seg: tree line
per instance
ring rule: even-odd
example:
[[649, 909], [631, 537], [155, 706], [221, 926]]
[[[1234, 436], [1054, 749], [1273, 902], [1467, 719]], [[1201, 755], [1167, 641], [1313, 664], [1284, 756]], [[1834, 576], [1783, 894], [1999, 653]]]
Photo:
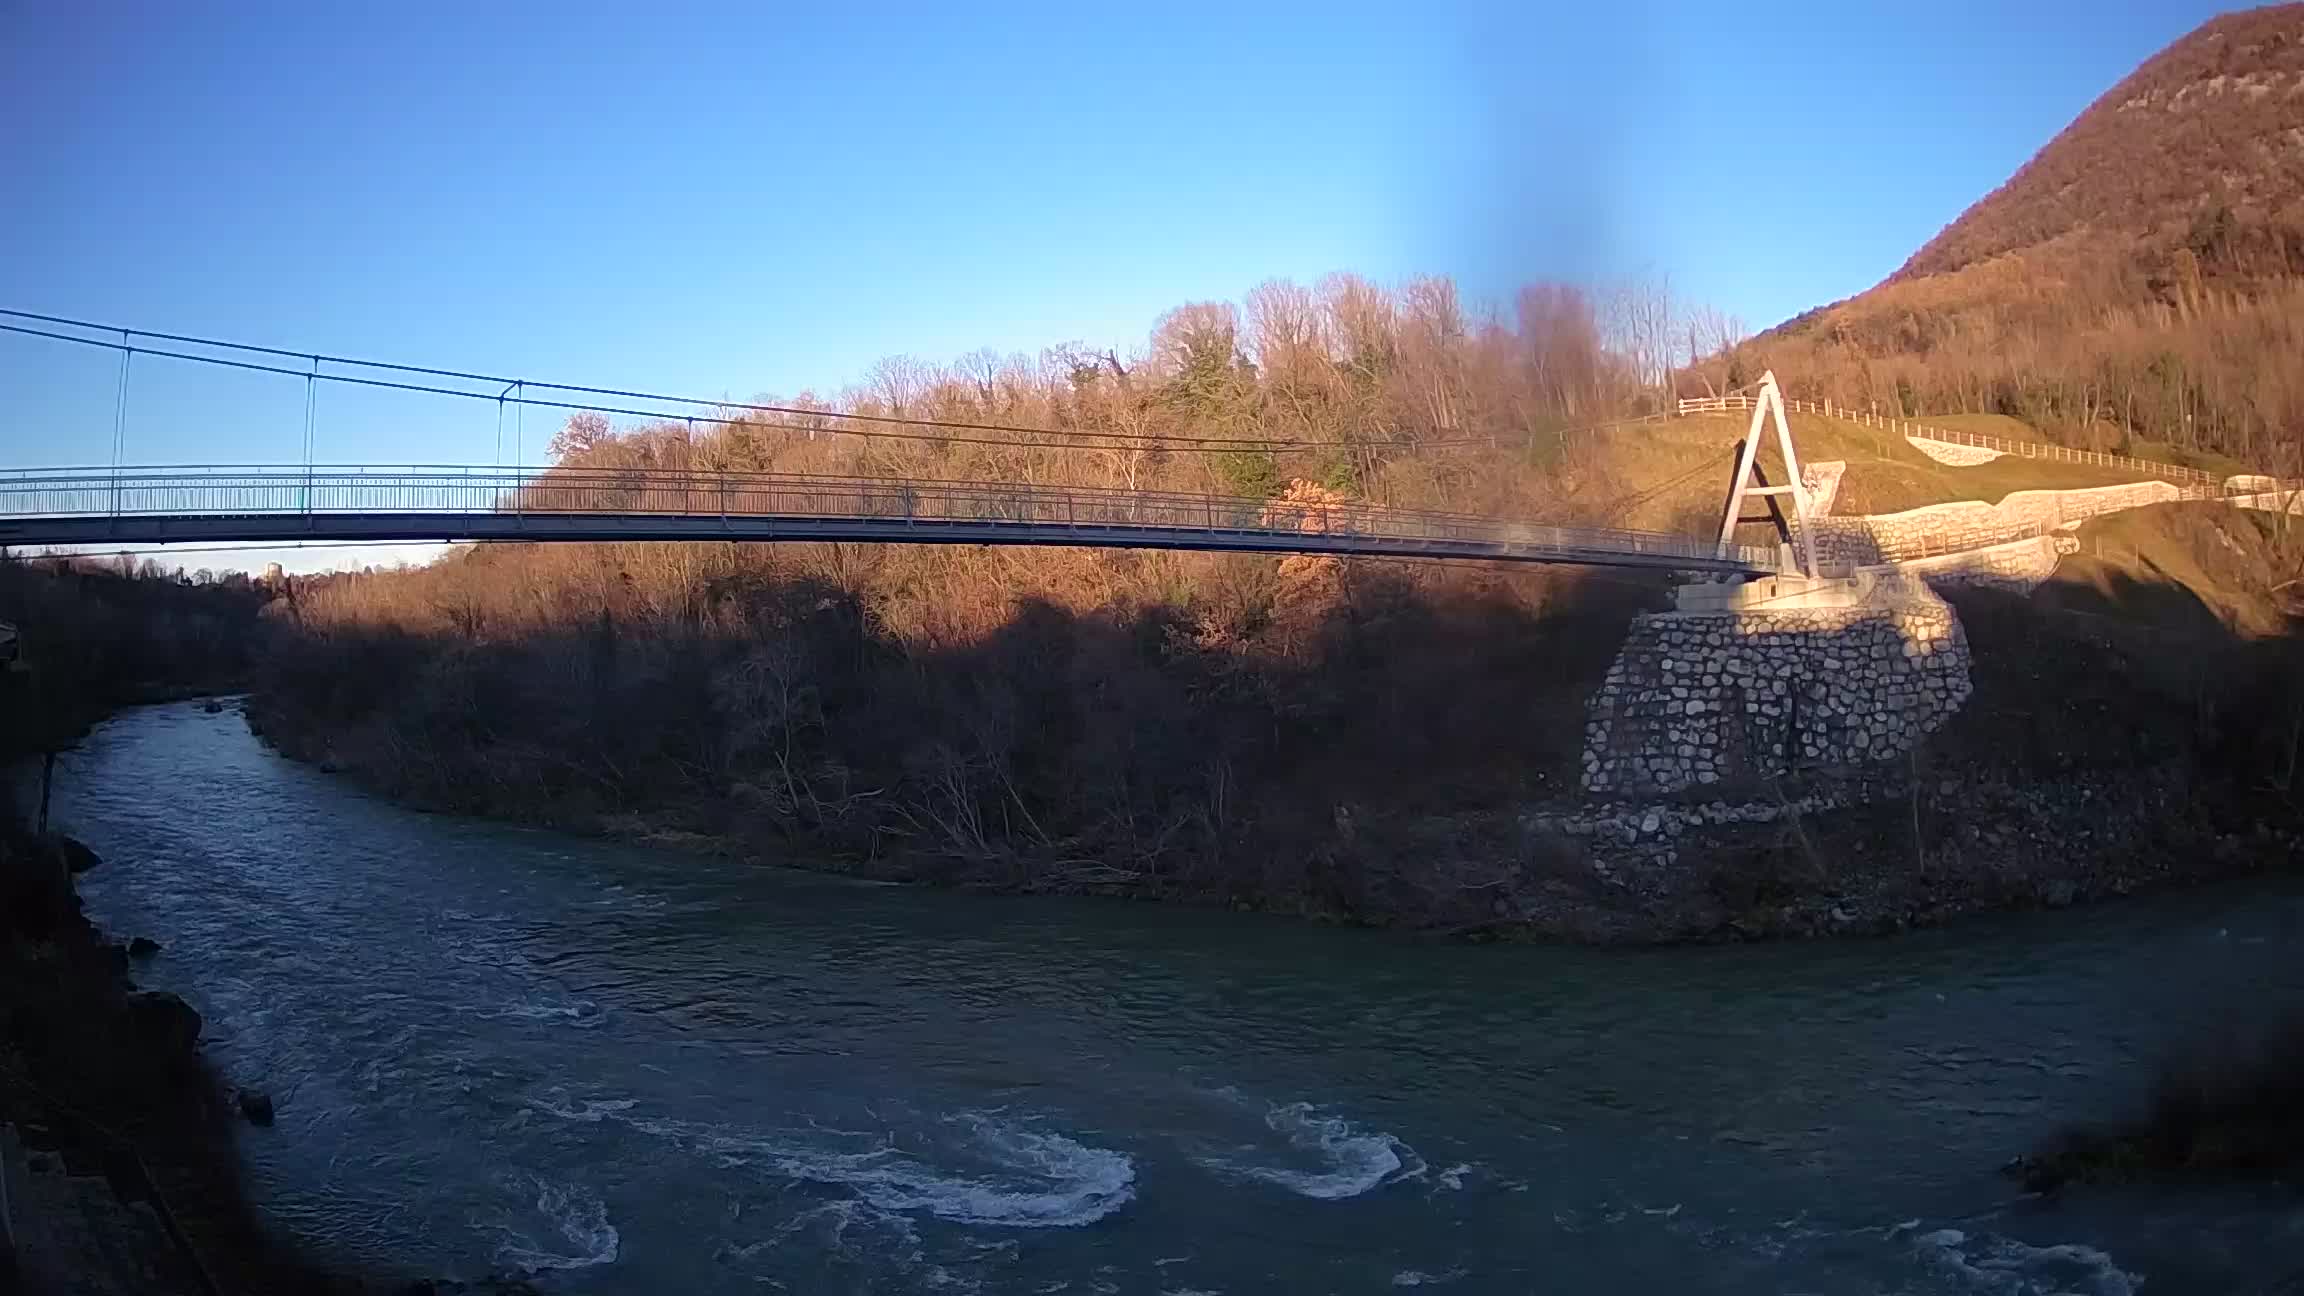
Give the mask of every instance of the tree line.
[[[422, 804], [591, 828], [687, 834], [769, 858], [801, 851], [860, 871], [1046, 888], [1190, 894], [1356, 915], [1459, 921], [1483, 893], [1385, 843], [1411, 810], [1495, 805], [1573, 784], [1583, 697], [1648, 588], [1573, 574], [1241, 555], [941, 546], [660, 544], [476, 545], [421, 569], [301, 579], [267, 615], [278, 631], [258, 684], [255, 717], [271, 739]], [[1031, 358], [974, 354], [946, 367], [886, 361], [836, 403], [803, 396], [773, 404], [894, 418], [1048, 429], [1046, 438], [857, 437], [832, 418], [740, 411], [725, 425], [571, 418], [552, 447], [561, 469], [797, 472], [1255, 493], [1304, 518], [1347, 498], [1597, 521], [1624, 490], [1616, 460], [1578, 427], [1664, 406], [1673, 359], [1669, 304], [1656, 292], [1599, 297], [1565, 285], [1529, 289], [1509, 318], [1470, 319], [1446, 280], [1418, 280], [1393, 293], [1344, 276], [1313, 288], [1266, 283], [1239, 305], [1199, 303], [1168, 313], [1133, 352], [1059, 345]], [[1240, 437], [1219, 450], [1186, 439]]]
[[261, 611], [273, 594], [241, 573], [187, 575], [147, 559], [12, 557], [0, 550], [0, 621], [14, 625], [20, 637], [20, 668], [0, 673], [0, 756], [52, 748], [112, 706], [195, 691], [245, 686], [256, 655]]
[[[731, 412], [734, 422], [701, 428], [679, 419], [619, 427], [600, 414], [576, 415], [551, 443], [561, 466], [799, 472], [1170, 489], [1268, 497], [1300, 478], [1383, 504], [1494, 504], [1511, 513], [1510, 501], [1462, 466], [1496, 450], [1553, 456], [1563, 432], [1661, 408], [1674, 360], [1685, 359], [1690, 339], [1663, 284], [1629, 283], [1601, 292], [1564, 284], [1530, 285], [1507, 312], [1469, 313], [1451, 280], [1425, 277], [1390, 291], [1355, 276], [1335, 275], [1313, 287], [1277, 280], [1258, 285], [1241, 303], [1197, 302], [1169, 311], [1133, 350], [1064, 342], [1030, 356], [979, 350], [941, 367], [900, 355], [875, 364], [862, 381], [829, 401], [811, 392], [766, 401], [801, 413]], [[878, 419], [1046, 430], [993, 445], [956, 433], [904, 441]]]

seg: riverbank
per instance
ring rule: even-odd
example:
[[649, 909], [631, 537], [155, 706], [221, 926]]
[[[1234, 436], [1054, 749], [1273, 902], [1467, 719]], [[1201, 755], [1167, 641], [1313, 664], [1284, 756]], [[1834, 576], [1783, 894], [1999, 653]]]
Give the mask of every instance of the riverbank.
[[264, 1225], [243, 1192], [235, 1129], [255, 1103], [228, 1089], [200, 1055], [201, 1016], [174, 994], [136, 988], [128, 946], [108, 939], [84, 916], [72, 876], [102, 862], [70, 837], [36, 838], [0, 820], [0, 1146], [8, 1245], [0, 1250], [0, 1275], [32, 1293], [53, 1291], [130, 1296], [217, 1296], [221, 1293], [313, 1293], [317, 1296], [412, 1296], [469, 1291], [511, 1296], [536, 1290], [515, 1278], [477, 1285], [350, 1275], [314, 1261]]
[[[861, 856], [796, 848], [762, 852], [755, 838], [725, 829], [728, 807], [711, 805], [533, 822], [548, 828], [660, 848], [900, 883], [992, 892], [1171, 901], [1291, 915], [1322, 922], [1428, 930], [1459, 938], [1560, 940], [1593, 945], [1657, 945], [1891, 933], [1990, 911], [2057, 908], [2291, 867], [2304, 840], [2286, 807], [2138, 734], [2125, 746], [2100, 747], [2051, 775], [1960, 750], [2001, 741], [1988, 717], [1955, 726], [1944, 747], [1900, 768], [1787, 780], [1761, 799], [1583, 803], [1565, 798], [1516, 809], [1419, 816], [1341, 803], [1328, 824], [1267, 825], [1263, 848], [1296, 855], [1273, 874], [1287, 883], [1260, 891], [1240, 880], [1012, 853], [973, 859], [896, 848]], [[327, 746], [263, 726], [260, 738], [325, 772], [359, 778], [361, 766]], [[2007, 702], [1988, 684], [1985, 704]]]
[[[248, 709], [253, 727], [281, 751], [410, 806], [880, 880], [995, 891], [1169, 900], [1379, 927], [1625, 944], [1892, 930], [1982, 910], [2058, 905], [2280, 866], [2297, 837], [2304, 660], [2290, 631], [2297, 538], [2252, 514], [2173, 508], [2084, 530], [2056, 578], [2028, 597], [1972, 591], [1953, 597], [1968, 649], [1966, 700], [1912, 754], [1626, 800], [1581, 793], [1587, 711], [1635, 614], [1665, 605], [1665, 583], [1327, 565], [1315, 571], [1209, 561], [1169, 600], [1066, 608], [1019, 594], [1006, 620], [942, 645], [898, 633], [868, 578], [841, 589], [738, 567], [700, 569], [686, 610], [654, 608], [624, 586], [584, 624], [520, 609], [435, 626], [422, 610], [557, 581], [564, 596], [596, 587], [561, 568], [618, 553], [473, 552], [438, 570], [362, 578], [308, 599], [265, 656]], [[1227, 622], [1215, 591], [1278, 575], [1262, 606]], [[1130, 555], [1082, 559], [1144, 580]]]

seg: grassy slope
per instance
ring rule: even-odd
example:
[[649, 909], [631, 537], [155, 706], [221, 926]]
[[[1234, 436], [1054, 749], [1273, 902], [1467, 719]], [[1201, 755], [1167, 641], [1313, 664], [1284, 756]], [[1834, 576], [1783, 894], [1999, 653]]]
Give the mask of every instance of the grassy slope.
[[2226, 631], [2250, 640], [2289, 633], [2304, 585], [2295, 583], [2304, 573], [2304, 528], [2278, 515], [2204, 502], [2137, 509], [2094, 519], [2078, 530], [2080, 549], [2060, 563], [2054, 580], [2041, 588], [2036, 600], [2068, 611], [2190, 632]]
[[[2226, 476], [2256, 471], [2238, 460], [2203, 450], [2183, 449], [2159, 442], [2132, 438], [2115, 448], [2117, 453], [2153, 462], [2195, 468]], [[2051, 440], [2026, 423], [2010, 416], [1982, 414], [1932, 415], [1924, 421], [1927, 425], [2009, 439], [2047, 443]], [[2106, 430], [2106, 436], [2097, 443], [2097, 448], [2114, 448], [2115, 435]]]
[[[1996, 501], [2016, 491], [2128, 484], [2141, 479], [2136, 472], [2076, 464], [2009, 457], [1973, 467], [1953, 467], [1931, 460], [1898, 435], [1832, 418], [1801, 414], [1790, 419], [1796, 449], [1806, 462], [1839, 460], [1849, 464], [1834, 510], [1842, 515], [1877, 514], [1959, 500]], [[1611, 506], [1618, 526], [1702, 531], [1717, 517], [1732, 466], [1731, 451], [1747, 427], [1742, 417], [1695, 417], [1615, 432], [1594, 444], [1618, 490]], [[1770, 443], [1761, 459], [1772, 481], [1783, 481], [1780, 459]], [[2009, 436], [1997, 424], [2025, 425], [1996, 418], [1994, 427], [1974, 429]]]
[[[2212, 503], [2188, 503], [2129, 510], [2092, 520], [2076, 531], [2081, 546], [2033, 598], [2042, 605], [2166, 631], [2223, 632], [2251, 640], [2290, 633], [2291, 617], [2304, 612], [2304, 522]], [[1806, 461], [1841, 460], [1849, 465], [1834, 511], [1846, 515], [1881, 513], [1955, 500], [1997, 500], [2014, 491], [2112, 485], [2140, 480], [2133, 472], [2060, 462], [2008, 457], [1968, 468], [1935, 463], [1898, 436], [1838, 419], [1796, 414], [1791, 421], [1796, 446]], [[1666, 434], [1619, 451], [1618, 477], [1660, 484], [1633, 525], [1659, 525], [1667, 512], [1716, 511], [1725, 487], [1729, 451], [1746, 426], [1742, 420], [1722, 417], [1676, 420]], [[1935, 424], [2013, 438], [2040, 439], [2026, 424], [2003, 416], [1975, 415], [1931, 419]], [[1774, 481], [1783, 479], [1772, 449], [1763, 457]]]
[[[2304, 614], [2304, 522], [2212, 503], [2186, 503], [2130, 510], [2092, 520], [2076, 532], [2081, 546], [2029, 600], [2037, 607], [2078, 614], [2096, 624], [2152, 636], [2260, 640], [2292, 633], [2292, 618]], [[1842, 460], [1849, 465], [1834, 508], [1841, 515], [1877, 514], [1955, 500], [1996, 501], [2015, 491], [2125, 484], [2141, 479], [2135, 472], [2010, 456], [1974, 467], [1953, 467], [1930, 460], [1899, 436], [1838, 419], [1796, 414], [1791, 421], [1796, 446], [1806, 461]], [[1735, 444], [1745, 431], [1742, 417], [1686, 418], [1615, 433], [1591, 449], [1602, 470], [1596, 475], [1618, 492], [1608, 501], [1615, 525], [1699, 533], [1715, 527]], [[2000, 416], [1952, 416], [1931, 422], [1999, 436], [2038, 438], [2026, 424]], [[1772, 445], [1762, 456], [1772, 481], [1783, 479]], [[1762, 528], [1746, 527], [1745, 537], [1757, 539]]]

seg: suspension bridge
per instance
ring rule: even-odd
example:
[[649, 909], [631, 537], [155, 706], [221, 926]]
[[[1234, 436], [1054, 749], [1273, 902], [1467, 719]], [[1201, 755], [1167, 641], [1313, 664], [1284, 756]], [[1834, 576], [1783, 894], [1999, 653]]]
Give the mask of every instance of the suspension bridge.
[[[504, 410], [539, 406], [700, 423], [772, 418], [857, 436], [1099, 450], [1148, 448], [1217, 453], [1323, 444], [1230, 437], [1119, 438], [1108, 433], [955, 423], [672, 397], [310, 354], [0, 310], [0, 331], [115, 351], [120, 355], [112, 464], [0, 472], [0, 546], [18, 548], [179, 544], [466, 541], [665, 541], [921, 543], [1107, 547], [1575, 564], [1747, 577], [1778, 572], [1784, 564], [1779, 550], [1682, 535], [1546, 525], [1474, 514], [1144, 490], [799, 474], [512, 466], [323, 465], [312, 463], [314, 391], [326, 382], [496, 402], [500, 444]], [[304, 464], [134, 466], [123, 462], [131, 364], [140, 356], [284, 375], [306, 385]]]
[[1776, 550], [1664, 534], [1529, 524], [1465, 514], [1145, 491], [769, 474], [330, 466], [229, 468], [189, 467], [68, 470], [0, 476], [0, 546], [26, 547], [207, 542], [294, 543], [309, 541], [822, 541], [1076, 546], [1491, 560], [1646, 568], [1739, 575], [1776, 571]]

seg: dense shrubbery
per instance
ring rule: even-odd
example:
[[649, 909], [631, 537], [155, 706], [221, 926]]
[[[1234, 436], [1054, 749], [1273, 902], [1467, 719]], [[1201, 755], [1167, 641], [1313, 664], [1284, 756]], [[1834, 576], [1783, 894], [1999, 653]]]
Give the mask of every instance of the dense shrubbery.
[[2250, 1037], [2236, 1034], [2193, 1046], [2163, 1066], [2143, 1117], [2118, 1126], [2073, 1128], [2056, 1136], [2034, 1155], [2012, 1163], [2008, 1170], [2033, 1190], [2052, 1190], [2074, 1183], [2114, 1183], [2166, 1178], [2240, 1178], [2291, 1177], [2304, 1169], [2304, 1019], [2292, 1017]]
[[[1618, 617], [1551, 617], [1594, 593], [1558, 576], [1437, 575], [1429, 568], [1155, 554], [637, 545], [481, 548], [429, 569], [304, 587], [259, 688], [258, 718], [270, 736], [426, 805], [556, 822], [698, 832], [771, 857], [792, 843], [878, 871], [1067, 889], [1107, 885], [1391, 912], [1431, 901], [1354, 897], [1393, 880], [1361, 875], [1356, 845], [1397, 811], [1502, 803], [1563, 782], [1575, 769], [1582, 692], [1603, 670], [1635, 591], [1612, 589]], [[1333, 868], [1340, 880], [1309, 885], [1314, 868]]]
[[0, 679], [0, 754], [52, 745], [110, 706], [189, 689], [230, 687], [245, 681], [267, 591], [241, 575], [193, 580], [148, 563], [139, 570], [112, 560], [0, 560], [0, 620], [19, 627], [26, 670]]

